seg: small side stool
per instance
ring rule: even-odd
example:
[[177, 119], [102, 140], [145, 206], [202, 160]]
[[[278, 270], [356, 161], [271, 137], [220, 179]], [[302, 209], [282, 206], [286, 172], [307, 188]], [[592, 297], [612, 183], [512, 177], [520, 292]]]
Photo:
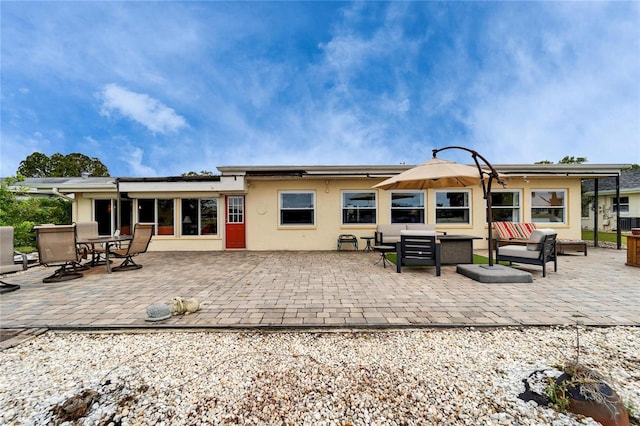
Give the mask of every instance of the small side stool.
[[381, 258], [373, 264], [375, 265], [382, 261], [384, 269], [385, 268], [387, 263], [391, 264], [391, 263], [388, 259], [387, 261], [386, 255], [387, 253], [396, 251], [396, 247], [394, 246], [382, 245], [375, 245], [377, 246], [373, 246], [373, 249], [380, 252], [381, 254]]
[[348, 243], [353, 244], [354, 247], [357, 252], [358, 248], [358, 241], [356, 236], [351, 234], [342, 234], [338, 236], [337, 245], [337, 249], [340, 250], [342, 249], [342, 244], [344, 243]]

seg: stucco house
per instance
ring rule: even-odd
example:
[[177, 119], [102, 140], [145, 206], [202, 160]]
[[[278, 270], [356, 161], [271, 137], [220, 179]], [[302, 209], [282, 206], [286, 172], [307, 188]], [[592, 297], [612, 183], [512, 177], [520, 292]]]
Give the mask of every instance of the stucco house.
[[[33, 194], [53, 194], [73, 200], [73, 221], [98, 221], [101, 234], [109, 235], [119, 228], [122, 234], [130, 233], [135, 222], [151, 222], [156, 224], [150, 251], [218, 251], [238, 249], [257, 250], [335, 250], [337, 235], [346, 233], [362, 237], [373, 236], [378, 224], [403, 223], [428, 223], [447, 233], [477, 236], [475, 248], [487, 248], [486, 204], [481, 186], [418, 190], [379, 190], [372, 186], [411, 167], [407, 165], [350, 166], [218, 166], [220, 174], [212, 176], [125, 178], [84, 177], [27, 179], [19, 184]], [[619, 176], [626, 164], [572, 164], [546, 165], [504, 165], [494, 166], [504, 177], [507, 186], [494, 185], [492, 193], [493, 219], [535, 223], [558, 231], [559, 238], [580, 239], [582, 226], [581, 203], [581, 180]]]
[[600, 231], [618, 231], [616, 218], [619, 212], [621, 231], [629, 231], [633, 228], [640, 227], [640, 169], [630, 169], [621, 172], [619, 179], [619, 210], [616, 201], [616, 179], [612, 177], [598, 180], [597, 189], [595, 180], [588, 180], [584, 182], [585, 195], [594, 197], [594, 201], [590, 204], [587, 214], [583, 219], [583, 228], [588, 229], [594, 229], [594, 223]]

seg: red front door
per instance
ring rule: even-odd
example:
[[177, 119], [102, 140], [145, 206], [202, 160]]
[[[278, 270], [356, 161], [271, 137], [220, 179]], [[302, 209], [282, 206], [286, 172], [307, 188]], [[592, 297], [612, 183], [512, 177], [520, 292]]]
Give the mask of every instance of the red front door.
[[225, 224], [226, 246], [227, 249], [242, 249], [246, 248], [245, 219], [244, 196], [226, 196], [226, 211]]

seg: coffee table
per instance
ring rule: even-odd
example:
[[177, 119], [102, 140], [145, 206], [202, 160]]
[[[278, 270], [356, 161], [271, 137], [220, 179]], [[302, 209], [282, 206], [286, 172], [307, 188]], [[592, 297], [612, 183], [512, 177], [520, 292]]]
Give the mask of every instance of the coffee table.
[[558, 254], [565, 254], [565, 251], [583, 251], [585, 256], [587, 256], [587, 243], [582, 240], [556, 240], [556, 249]]

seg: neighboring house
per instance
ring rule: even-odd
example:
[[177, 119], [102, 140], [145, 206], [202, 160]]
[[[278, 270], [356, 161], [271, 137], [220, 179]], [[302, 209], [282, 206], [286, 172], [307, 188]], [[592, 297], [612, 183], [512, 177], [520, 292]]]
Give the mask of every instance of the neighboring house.
[[[335, 250], [338, 234], [353, 234], [359, 238], [373, 236], [377, 224], [402, 223], [431, 223], [449, 234], [477, 235], [476, 248], [487, 248], [486, 204], [481, 186], [419, 190], [380, 190], [371, 188], [376, 184], [411, 167], [404, 165], [389, 166], [218, 166], [221, 175], [153, 178], [94, 178], [88, 177], [39, 179], [29, 178], [19, 184], [30, 188], [30, 193], [56, 193], [73, 200], [73, 221], [98, 221], [101, 234], [108, 235], [119, 229], [125, 234], [130, 232], [135, 222], [153, 222], [157, 227], [149, 250], [168, 251], [176, 250], [217, 251], [232, 249], [265, 250]], [[577, 239], [581, 238], [581, 179], [617, 176], [627, 165], [546, 164], [542, 165], [504, 165], [495, 167], [504, 177], [506, 188], [494, 183], [492, 197], [493, 219], [535, 223], [540, 227], [549, 227], [558, 231], [559, 238]]]
[[[619, 192], [620, 198], [619, 203], [620, 231], [629, 231], [633, 228], [640, 227], [640, 169], [632, 169], [621, 172], [619, 179]], [[598, 230], [605, 231], [617, 231], [618, 206], [616, 202], [616, 179], [609, 177], [598, 180], [597, 219]], [[587, 216], [583, 218], [583, 229], [593, 229], [596, 212], [596, 203], [592, 202], [589, 207]], [[587, 196], [595, 197], [595, 180], [584, 181], [583, 188]]]

